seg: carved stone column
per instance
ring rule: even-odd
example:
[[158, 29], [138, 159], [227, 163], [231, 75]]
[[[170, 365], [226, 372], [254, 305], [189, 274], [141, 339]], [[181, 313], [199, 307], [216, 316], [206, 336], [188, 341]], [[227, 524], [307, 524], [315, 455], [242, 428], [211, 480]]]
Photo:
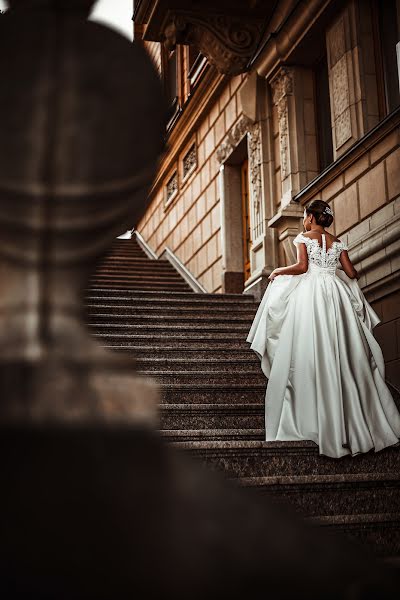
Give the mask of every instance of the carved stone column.
[[318, 171], [317, 158], [317, 143], [315, 119], [315, 102], [312, 70], [299, 67], [282, 67], [271, 81], [272, 96], [278, 128], [278, 156], [275, 157], [277, 165], [281, 165], [279, 183], [276, 187], [277, 194], [274, 214], [269, 221], [269, 226], [277, 228], [281, 247], [279, 262], [293, 263], [293, 254], [292, 241], [299, 231], [300, 221], [303, 211], [292, 199], [308, 182], [316, 176]]
[[265, 79], [261, 78], [254, 72], [247, 80], [240, 90], [240, 96], [243, 112], [250, 120], [248, 135], [249, 182], [251, 201], [250, 209], [252, 237], [252, 245], [250, 258], [251, 264], [251, 275], [245, 285], [245, 292], [260, 297], [268, 283], [267, 277], [276, 265], [276, 257], [277, 247], [275, 231], [268, 226], [268, 222], [274, 213], [274, 174], [275, 166], [273, 150], [271, 102], [268, 86]]

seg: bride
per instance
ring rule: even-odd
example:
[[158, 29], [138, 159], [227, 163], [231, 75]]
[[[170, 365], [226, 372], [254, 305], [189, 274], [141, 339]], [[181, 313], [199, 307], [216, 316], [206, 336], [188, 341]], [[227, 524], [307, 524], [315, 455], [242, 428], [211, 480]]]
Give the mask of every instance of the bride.
[[371, 331], [381, 321], [367, 301], [357, 282], [358, 275], [348, 256], [346, 245], [325, 230], [333, 221], [333, 214], [328, 204], [316, 199], [305, 209], [303, 223], [305, 230], [294, 239], [297, 250], [297, 264], [275, 269], [269, 277], [270, 281], [255, 317], [247, 339], [261, 361], [261, 367], [268, 380], [266, 395], [266, 441], [312, 440], [319, 445], [320, 453], [336, 458], [349, 454], [354, 455], [374, 448], [376, 452], [400, 441], [400, 415], [384, 379], [384, 362], [382, 352]]

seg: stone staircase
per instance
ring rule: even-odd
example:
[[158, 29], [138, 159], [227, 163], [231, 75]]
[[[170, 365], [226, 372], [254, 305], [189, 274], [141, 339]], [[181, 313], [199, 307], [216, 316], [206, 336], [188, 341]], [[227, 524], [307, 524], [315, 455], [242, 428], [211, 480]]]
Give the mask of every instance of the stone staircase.
[[228, 294], [195, 294], [168, 261], [149, 259], [135, 240], [115, 240], [110, 253], [92, 278], [87, 300], [88, 320], [95, 336], [99, 337], [105, 346], [132, 355], [140, 372], [157, 380], [162, 388], [162, 403], [160, 407], [161, 434], [176, 446], [185, 450], [211, 468], [220, 470], [240, 485], [250, 487], [280, 503], [287, 503], [307, 518], [330, 530], [340, 531], [382, 556], [400, 556], [400, 445], [379, 452], [335, 460], [321, 455], [313, 442], [264, 442], [264, 406], [265, 380], [256, 357], [245, 340], [257, 307], [251, 296]]

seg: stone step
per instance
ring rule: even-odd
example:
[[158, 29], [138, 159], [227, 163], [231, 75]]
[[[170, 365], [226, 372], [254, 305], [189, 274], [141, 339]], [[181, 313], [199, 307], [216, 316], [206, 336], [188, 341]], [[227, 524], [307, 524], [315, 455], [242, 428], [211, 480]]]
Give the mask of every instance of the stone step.
[[197, 332], [201, 332], [203, 336], [218, 334], [230, 335], [230, 339], [246, 339], [249, 328], [248, 323], [236, 322], [226, 323], [210, 322], [206, 324], [195, 321], [190, 324], [184, 323], [169, 323], [165, 321], [158, 323], [154, 323], [151, 319], [144, 323], [139, 318], [139, 322], [135, 324], [118, 321], [114, 323], [104, 322], [91, 322], [90, 327], [100, 334], [107, 333], [121, 332], [123, 334], [147, 332], [152, 333], [158, 333], [163, 336], [168, 336], [172, 335], [178, 337], [195, 335]]
[[240, 305], [244, 304], [254, 306], [255, 304], [253, 296], [242, 294], [214, 294], [202, 293], [197, 294], [192, 291], [186, 292], [165, 291], [161, 292], [157, 290], [142, 292], [138, 290], [126, 290], [125, 294], [119, 289], [106, 288], [91, 286], [88, 291], [86, 298], [92, 301], [107, 298], [107, 302], [116, 301], [142, 301], [156, 300], [161, 303], [187, 303], [188, 306], [204, 303], [208, 306], [209, 304], [215, 305], [236, 304]]
[[125, 314], [115, 313], [111, 309], [107, 312], [96, 312], [91, 309], [89, 312], [89, 324], [94, 325], [97, 323], [102, 325], [107, 324], [132, 325], [141, 325], [157, 323], [179, 327], [188, 327], [192, 328], [208, 326], [213, 329], [217, 326], [225, 327], [240, 325], [249, 330], [252, 320], [245, 315], [225, 314], [218, 313], [211, 315], [206, 313], [194, 315], [181, 314], [177, 313], [169, 314], [165, 309], [164, 313], [148, 314], [146, 312], [137, 314], [134, 310], [130, 309]]
[[255, 386], [259, 386], [264, 387], [266, 381], [265, 377], [259, 369], [258, 373], [254, 368], [253, 372], [248, 375], [242, 372], [230, 371], [180, 371], [176, 370], [172, 371], [140, 371], [142, 375], [151, 377], [156, 380], [159, 384], [164, 386], [169, 385], [192, 386], [196, 386], [196, 391], [200, 385], [205, 386], [210, 393], [218, 392], [219, 386], [228, 387], [232, 385], [236, 385], [243, 388], [243, 395], [246, 395], [246, 390], [249, 390]]
[[148, 260], [153, 260], [147, 256], [145, 252], [139, 249], [131, 249], [116, 247], [114, 247], [105, 255], [104, 260], [106, 260], [109, 258], [124, 258], [128, 257], [133, 258], [142, 258]]
[[119, 352], [129, 356], [139, 361], [143, 359], [150, 360], [154, 359], [173, 361], [177, 359], [184, 360], [186, 356], [190, 361], [203, 360], [217, 361], [221, 358], [227, 360], [248, 360], [249, 358], [258, 360], [254, 353], [247, 348], [233, 348], [229, 346], [226, 348], [217, 348], [213, 345], [203, 348], [183, 346], [179, 348], [173, 345], [165, 345], [161, 346], [156, 343], [147, 346], [144, 342], [143, 345], [131, 345], [127, 346], [121, 345], [103, 344], [103, 346], [113, 351]]
[[255, 405], [259, 406], [260, 412], [264, 412], [264, 406], [266, 385], [266, 381], [261, 379], [259, 383], [255, 381], [248, 384], [240, 383], [231, 383], [229, 380], [216, 383], [205, 383], [201, 382], [195, 383], [163, 383], [161, 391], [163, 404], [178, 404], [193, 405], [198, 404], [211, 405], [215, 403], [222, 405], [231, 405], [234, 407], [240, 404], [247, 405]]
[[111, 269], [101, 268], [96, 270], [92, 277], [97, 278], [102, 278], [112, 280], [122, 278], [132, 280], [148, 281], [151, 282], [164, 281], [181, 282], [186, 283], [180, 275], [176, 272], [153, 272], [152, 270], [148, 269], [140, 271], [126, 268], [122, 269]]
[[377, 556], [395, 558], [397, 568], [399, 566], [400, 546], [400, 513], [397, 511], [393, 513], [379, 513], [361, 514], [350, 515], [346, 514], [342, 515], [309, 517], [306, 520], [325, 529], [325, 531], [344, 536], [354, 543], [363, 547], [363, 551]]
[[135, 283], [138, 285], [152, 285], [156, 291], [160, 284], [169, 286], [173, 289], [177, 286], [187, 286], [183, 279], [178, 276], [172, 275], [158, 275], [146, 277], [136, 273], [128, 274], [120, 273], [111, 275], [109, 274], [104, 274], [97, 272], [91, 278], [92, 281], [101, 282], [109, 284], [120, 282], [126, 282], [130, 284]]
[[250, 487], [257, 490], [260, 494], [271, 499], [280, 504], [284, 503], [292, 507], [303, 516], [333, 516], [337, 514], [381, 513], [394, 512], [399, 508], [400, 472], [377, 472], [373, 471], [361, 473], [319, 474], [282, 476], [278, 475], [266, 477], [244, 477], [239, 479], [239, 485], [246, 487]]
[[225, 306], [213, 306], [212, 312], [206, 308], [187, 306], [170, 306], [166, 305], [156, 306], [152, 305], [142, 306], [139, 302], [135, 305], [118, 305], [106, 302], [104, 303], [86, 303], [87, 312], [91, 315], [116, 317], [119, 316], [126, 318], [133, 317], [145, 317], [151, 319], [155, 319], [167, 317], [174, 320], [180, 320], [184, 321], [195, 317], [199, 319], [228, 321], [231, 319], [240, 319], [251, 324], [255, 313], [255, 308], [246, 305], [230, 306], [228, 313]]
[[105, 264], [100, 265], [93, 274], [107, 274], [111, 276], [120, 276], [124, 274], [142, 276], [150, 278], [153, 277], [172, 277], [183, 280], [180, 274], [172, 268], [167, 268], [163, 266], [155, 265], [149, 265], [113, 264], [103, 263]]
[[168, 335], [164, 334], [161, 338], [159, 334], [151, 333], [141, 333], [133, 332], [128, 334], [116, 333], [99, 333], [93, 332], [94, 337], [98, 338], [102, 341], [104, 346], [111, 348], [131, 348], [135, 347], [137, 352], [141, 354], [141, 344], [146, 346], [154, 344], [153, 348], [166, 348], [177, 349], [188, 348], [193, 350], [200, 349], [205, 349], [214, 350], [218, 348], [223, 349], [227, 349], [231, 348], [249, 352], [249, 345], [245, 340], [245, 336], [240, 336], [230, 333], [205, 333], [194, 335], [189, 332], [182, 332], [179, 336], [172, 332]]
[[165, 261], [152, 260], [147, 258], [138, 258], [122, 257], [118, 258], [110, 257], [100, 262], [97, 269], [115, 270], [117, 272], [121, 269], [125, 269], [133, 271], [138, 270], [143, 270], [154, 273], [159, 272], [174, 273], [179, 274], [169, 262]]
[[177, 357], [173, 358], [153, 357], [141, 357], [136, 360], [135, 364], [137, 369], [142, 372], [146, 372], [152, 377], [154, 372], [164, 371], [174, 371], [178, 368], [181, 372], [192, 373], [206, 371], [210, 374], [216, 372], [242, 372], [258, 375], [260, 374], [260, 366], [258, 358], [254, 355], [254, 357], [233, 359], [220, 357], [210, 358], [197, 358]]
[[189, 430], [185, 430], [160, 430], [160, 435], [170, 442], [178, 441], [183, 442], [206, 440], [263, 440], [265, 435], [265, 429], [201, 429]]
[[209, 404], [164, 404], [160, 405], [160, 418], [161, 428], [169, 430], [178, 429], [224, 429], [262, 429], [264, 422], [264, 408], [258, 404], [240, 404], [232, 405], [207, 403]]
[[[184, 284], [170, 284], [172, 283], [146, 284], [136, 283], [121, 279], [122, 280], [113, 280], [109, 285], [114, 291], [119, 286], [121, 291], [126, 291], [130, 289], [132, 291], [151, 291], [155, 289], [162, 291], [168, 291], [185, 292], [189, 287]], [[106, 288], [107, 288], [107, 282], [103, 280], [93, 280], [96, 285], [100, 284]]]
[[258, 441], [203, 441], [201, 442], [177, 442], [173, 445], [187, 452], [211, 468], [223, 471], [232, 477], [257, 477], [319, 474], [317, 475], [347, 473], [394, 472], [400, 472], [400, 443], [377, 453], [373, 451], [352, 457], [348, 456], [336, 459], [319, 454], [319, 447], [311, 441], [274, 442]]

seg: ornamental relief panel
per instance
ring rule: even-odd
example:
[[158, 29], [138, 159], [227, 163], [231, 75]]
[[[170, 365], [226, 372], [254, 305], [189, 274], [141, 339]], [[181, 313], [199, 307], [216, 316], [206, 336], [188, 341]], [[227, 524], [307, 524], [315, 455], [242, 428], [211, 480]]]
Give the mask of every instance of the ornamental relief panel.
[[347, 108], [335, 121], [335, 141], [336, 149], [340, 148], [346, 141], [352, 137], [352, 132], [351, 115], [350, 108]]
[[348, 75], [347, 60], [345, 55], [332, 69], [331, 72], [333, 104], [333, 112], [335, 118], [342, 114], [349, 106], [350, 102], [350, 97]]
[[290, 173], [289, 128], [288, 124], [289, 120], [288, 115], [288, 96], [293, 95], [293, 69], [282, 68], [271, 82], [273, 102], [276, 105], [278, 117], [280, 156], [281, 172], [281, 179], [284, 180]]
[[329, 57], [329, 67], [331, 68], [342, 58], [346, 51], [345, 34], [345, 30], [344, 17], [342, 16], [335, 24], [331, 29], [328, 35]]
[[335, 149], [338, 150], [347, 141], [353, 137], [353, 130], [350, 107], [350, 88], [351, 84], [348, 66], [349, 54], [346, 50], [346, 38], [345, 19], [349, 16], [345, 12], [340, 19], [336, 22], [327, 34], [327, 46], [330, 70], [329, 71], [329, 77], [332, 115], [335, 137]]

